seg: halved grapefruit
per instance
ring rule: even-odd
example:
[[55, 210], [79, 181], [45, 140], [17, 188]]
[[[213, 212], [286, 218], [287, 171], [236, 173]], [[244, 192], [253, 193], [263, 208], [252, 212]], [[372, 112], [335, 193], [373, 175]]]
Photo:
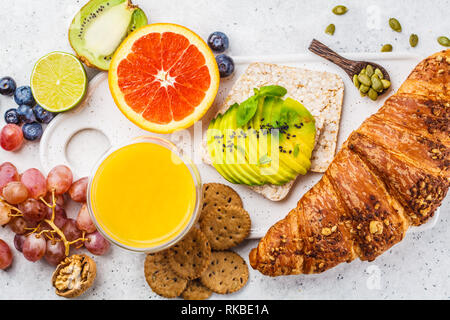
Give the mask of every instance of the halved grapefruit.
[[207, 45], [198, 35], [186, 28], [175, 24], [160, 23], [145, 26], [137, 30], [128, 36], [116, 51], [112, 59], [109, 71], [109, 82], [110, 90], [117, 106], [127, 118], [140, 127], [151, 132], [168, 133], [178, 129], [187, 128], [202, 117], [212, 104], [217, 93], [220, 80], [218, 68], [213, 54]]

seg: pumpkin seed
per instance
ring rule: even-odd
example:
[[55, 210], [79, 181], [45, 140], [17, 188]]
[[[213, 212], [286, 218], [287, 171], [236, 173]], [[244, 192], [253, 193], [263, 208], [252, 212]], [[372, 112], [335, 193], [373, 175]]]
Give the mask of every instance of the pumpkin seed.
[[370, 88], [367, 94], [371, 100], [375, 101], [376, 99], [377, 101], [378, 95], [378, 94], [374, 89]]
[[381, 83], [383, 84], [383, 88], [386, 89], [387, 89], [391, 86], [391, 82], [390, 81], [385, 79], [381, 79]]
[[369, 91], [370, 87], [368, 86], [366, 86], [362, 84], [359, 89], [360, 92], [363, 93], [367, 93]]
[[325, 30], [325, 33], [330, 35], [334, 35], [335, 29], [335, 25], [333, 24], [331, 24], [327, 26]]
[[379, 68], [376, 68], [374, 72], [377, 76], [378, 75], [379, 78], [382, 79], [384, 78], [384, 76], [382, 72]]
[[382, 52], [391, 52], [393, 48], [391, 44], [386, 44], [382, 46], [381, 51]]
[[450, 39], [445, 36], [441, 36], [437, 38], [438, 43], [443, 46], [448, 47], [450, 47]]
[[409, 41], [411, 47], [416, 47], [418, 43], [418, 39], [419, 41], [417, 34], [411, 34], [409, 40]]
[[355, 87], [359, 88], [360, 84], [360, 83], [358, 79], [358, 75], [356, 73], [353, 77], [353, 82], [355, 86]]
[[374, 70], [372, 66], [371, 65], [367, 65], [366, 68], [366, 75], [370, 77], [374, 74]]
[[339, 6], [335, 6], [332, 10], [333, 13], [337, 15], [341, 15], [345, 14], [348, 10], [347, 7], [346, 7], [342, 5], [337, 5]]
[[379, 77], [375, 74], [371, 76], [372, 85], [372, 87], [375, 91], [379, 92], [383, 90], [383, 85]]
[[390, 18], [389, 20], [389, 24], [392, 29], [397, 32], [401, 32], [402, 30], [401, 24], [399, 22], [396, 18]]
[[371, 82], [370, 77], [365, 74], [359, 74], [358, 77], [358, 81], [359, 79], [360, 83], [366, 86], [370, 87], [372, 83]]

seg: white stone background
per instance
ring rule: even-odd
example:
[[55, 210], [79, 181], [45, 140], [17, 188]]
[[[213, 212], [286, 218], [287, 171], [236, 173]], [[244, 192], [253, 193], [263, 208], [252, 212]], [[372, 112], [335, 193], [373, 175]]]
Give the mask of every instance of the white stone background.
[[[435, 40], [440, 35], [450, 36], [450, 0], [359, 1], [355, 0], [336, 1], [324, 0], [296, 1], [252, 0], [135, 0], [148, 15], [150, 22], [172, 22], [187, 26], [206, 39], [210, 32], [218, 30], [225, 32], [231, 40], [230, 55], [252, 55], [304, 53], [313, 36], [341, 52], [378, 52], [383, 43], [392, 43], [396, 52], [409, 52], [425, 56], [442, 49]], [[448, 216], [450, 202], [448, 197], [441, 210], [440, 222], [431, 230], [407, 235], [402, 242], [371, 263], [356, 261], [350, 264], [343, 264], [320, 275], [306, 275], [268, 278], [251, 269], [248, 285], [239, 292], [229, 295], [213, 295], [214, 299], [444, 299], [450, 299], [450, 223]], [[67, 37], [67, 30], [73, 16], [85, 1], [81, 0], [1, 0], [0, 5], [0, 76], [9, 75], [15, 78], [19, 86], [27, 83], [35, 61], [46, 53], [56, 50], [71, 52]], [[114, 247], [105, 257], [97, 257], [98, 275], [94, 287], [80, 299], [160, 299], [147, 286], [143, 273], [143, 255], [125, 252]], [[20, 254], [14, 250], [14, 266], [6, 272], [0, 270], [0, 299], [58, 299], [49, 283], [53, 268], [44, 262], [30, 263]], [[0, 162], [9, 161], [23, 164], [18, 169], [23, 170], [30, 166], [39, 167], [37, 144], [29, 144], [21, 152], [13, 154], [0, 153]], [[400, 20], [404, 31], [400, 34], [392, 32], [387, 25], [387, 19], [392, 16]], [[256, 245], [257, 241], [248, 241], [236, 249], [248, 262], [248, 252]], [[345, 16], [334, 16], [330, 10], [336, 4], [345, 4], [350, 10]], [[0, 115], [15, 103], [8, 98], [0, 97]], [[409, 48], [408, 39], [410, 33], [418, 33], [420, 40], [418, 47]], [[13, 235], [8, 229], [0, 229], [0, 238], [4, 239], [12, 246]], [[336, 34], [332, 37], [323, 34], [325, 27], [332, 22], [336, 24]], [[91, 77], [96, 71], [90, 70]]]

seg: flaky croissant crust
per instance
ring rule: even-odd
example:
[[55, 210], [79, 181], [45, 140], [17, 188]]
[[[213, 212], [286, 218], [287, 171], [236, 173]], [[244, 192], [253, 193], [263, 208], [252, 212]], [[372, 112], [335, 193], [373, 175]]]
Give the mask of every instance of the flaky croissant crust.
[[437, 53], [420, 62], [395, 94], [388, 99], [380, 110], [365, 121], [347, 140], [319, 182], [301, 198], [296, 207], [283, 219], [270, 228], [257, 247], [250, 252], [250, 265], [265, 275], [274, 276], [306, 273], [319, 273], [331, 268], [342, 262], [350, 262], [356, 258], [371, 261], [400, 241], [409, 227], [423, 224], [431, 218], [446, 196], [450, 183], [450, 49]]

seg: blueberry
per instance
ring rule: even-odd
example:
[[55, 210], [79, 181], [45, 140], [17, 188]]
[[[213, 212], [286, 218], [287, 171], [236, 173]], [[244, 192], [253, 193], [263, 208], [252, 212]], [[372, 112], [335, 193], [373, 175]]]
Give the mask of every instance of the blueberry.
[[35, 122], [36, 120], [36, 118], [32, 108], [30, 106], [26, 105], [21, 105], [17, 108], [17, 112], [20, 118], [23, 122], [28, 123]]
[[13, 108], [6, 111], [4, 117], [6, 123], [9, 123], [19, 125], [21, 122], [21, 120], [16, 108], [15, 110], [14, 108]]
[[16, 89], [16, 84], [14, 80], [10, 77], [4, 77], [0, 79], [0, 94], [5, 95], [12, 95]]
[[19, 105], [23, 105], [34, 106], [35, 104], [35, 100], [32, 93], [31, 88], [28, 86], [21, 86], [16, 89], [14, 93], [14, 98], [15, 102]]
[[22, 129], [24, 138], [27, 140], [32, 141], [40, 139], [43, 133], [43, 129], [41, 124], [37, 122], [31, 122], [33, 123], [28, 123], [23, 125]]
[[51, 112], [46, 110], [39, 105], [36, 105], [34, 108], [34, 113], [36, 117], [37, 121], [41, 122], [42, 123], [48, 123], [52, 121], [55, 115], [55, 114]]
[[216, 52], [221, 53], [228, 49], [229, 45], [229, 39], [224, 33], [217, 31], [211, 34], [208, 38], [207, 42], [209, 46], [212, 50]]
[[233, 59], [227, 55], [223, 54], [221, 54], [216, 56], [216, 61], [218, 65], [220, 75], [221, 79], [229, 76], [233, 74], [235, 68]]

